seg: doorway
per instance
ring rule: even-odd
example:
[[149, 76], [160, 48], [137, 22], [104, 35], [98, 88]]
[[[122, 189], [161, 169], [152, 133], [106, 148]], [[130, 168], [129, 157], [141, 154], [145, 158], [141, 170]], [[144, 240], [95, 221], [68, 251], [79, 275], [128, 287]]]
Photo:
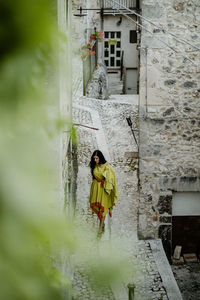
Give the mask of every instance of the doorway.
[[121, 32], [119, 31], [115, 32], [115, 31], [108, 32], [110, 31], [105, 31], [104, 34], [104, 59], [105, 65], [109, 68], [120, 68], [121, 64]]
[[125, 93], [128, 94], [138, 94], [138, 69], [134, 68], [127, 68], [126, 71], [126, 84]]
[[200, 192], [178, 192], [173, 194], [172, 211], [172, 251], [174, 251], [175, 246], [178, 245], [182, 246], [182, 253], [194, 253], [198, 254], [200, 250], [200, 240], [199, 236], [200, 230]]

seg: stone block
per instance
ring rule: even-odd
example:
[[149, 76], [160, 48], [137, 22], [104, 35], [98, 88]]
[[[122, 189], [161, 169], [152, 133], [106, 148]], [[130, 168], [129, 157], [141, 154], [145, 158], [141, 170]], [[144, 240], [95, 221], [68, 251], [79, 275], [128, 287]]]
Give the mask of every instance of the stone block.
[[139, 227], [141, 231], [146, 230], [147, 224], [146, 215], [139, 215]]
[[194, 176], [189, 176], [173, 177], [171, 178], [167, 176], [163, 176], [159, 178], [159, 183], [161, 191], [162, 190], [168, 190], [168, 189], [181, 192], [184, 191], [188, 192], [189, 191], [200, 191], [200, 177]]
[[183, 254], [183, 255], [185, 262], [189, 262], [187, 263], [192, 262], [197, 262], [197, 260], [198, 262], [197, 257], [195, 253], [186, 253], [188, 254]]
[[184, 7], [184, 1], [177, 1], [175, 0], [173, 6], [174, 9], [179, 12], [183, 11]]
[[184, 260], [183, 257], [178, 258], [180, 259], [174, 259], [172, 256], [172, 264], [175, 265], [180, 265], [184, 264]]
[[171, 86], [175, 84], [176, 82], [176, 80], [174, 79], [170, 79], [168, 80], [167, 80], [163, 83], [167, 86]]
[[124, 154], [125, 158], [138, 158], [139, 155], [138, 152], [125, 152]]
[[171, 214], [172, 212], [172, 195], [160, 195], [158, 202], [158, 210], [160, 214], [162, 214], [166, 213]]
[[161, 224], [162, 223], [171, 223], [172, 221], [172, 220], [171, 216], [160, 216], [159, 220]]
[[167, 109], [163, 114], [164, 117], [167, 116], [171, 115], [174, 111], [174, 107], [171, 107]]
[[182, 246], [176, 246], [174, 252], [173, 258], [177, 260], [179, 260], [181, 255]]
[[149, 194], [147, 199], [146, 202], [152, 202], [152, 196], [153, 195]]
[[178, 181], [177, 187], [178, 191], [200, 191], [200, 182], [199, 177], [195, 176], [183, 176], [179, 178], [179, 183]]
[[150, 113], [158, 113], [160, 110], [160, 108], [156, 106], [148, 106], [147, 110], [149, 114]]
[[183, 86], [186, 88], [192, 88], [197, 86], [197, 83], [193, 81], [188, 81], [184, 82]]
[[159, 125], [159, 126], [164, 124], [165, 122], [165, 120], [160, 118], [155, 118], [153, 119], [149, 119], [149, 123], [150, 121], [152, 125]]
[[144, 2], [143, 7], [143, 16], [147, 18], [154, 19], [159, 19], [163, 17], [164, 15], [164, 8], [157, 3], [156, 5], [154, 4], [145, 4]]

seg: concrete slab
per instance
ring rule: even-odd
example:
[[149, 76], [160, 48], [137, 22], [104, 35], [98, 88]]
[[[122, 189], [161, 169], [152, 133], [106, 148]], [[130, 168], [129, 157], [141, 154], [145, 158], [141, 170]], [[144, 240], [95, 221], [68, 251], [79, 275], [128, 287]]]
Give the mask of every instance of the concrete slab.
[[172, 271], [164, 251], [163, 246], [161, 240], [149, 240], [149, 241], [152, 251], [153, 256], [155, 260], [156, 264], [157, 267], [163, 282], [163, 284], [166, 290], [168, 297], [169, 300], [175, 300], [173, 299], [179, 300], [183, 300], [182, 296], [180, 292], [179, 288], [175, 279]]
[[139, 95], [131, 94], [124, 94], [122, 95], [111, 95], [110, 94], [109, 101], [113, 102], [117, 101], [116, 102], [126, 103], [134, 105], [138, 105], [139, 99]]

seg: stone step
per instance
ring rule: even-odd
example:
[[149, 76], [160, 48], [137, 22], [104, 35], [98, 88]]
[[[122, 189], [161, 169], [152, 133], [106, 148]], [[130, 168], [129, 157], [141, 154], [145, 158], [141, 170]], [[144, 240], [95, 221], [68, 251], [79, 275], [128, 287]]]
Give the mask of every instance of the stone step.
[[120, 74], [111, 74], [109, 75], [108, 73], [108, 78], [120, 78]]

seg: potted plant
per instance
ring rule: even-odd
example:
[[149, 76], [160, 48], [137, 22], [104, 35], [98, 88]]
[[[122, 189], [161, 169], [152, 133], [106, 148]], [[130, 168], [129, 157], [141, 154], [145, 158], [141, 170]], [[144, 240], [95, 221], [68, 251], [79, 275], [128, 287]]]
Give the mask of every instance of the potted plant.
[[88, 42], [80, 48], [80, 52], [82, 59], [83, 59], [89, 55], [91, 55], [95, 54], [95, 51], [92, 50], [92, 43], [90, 42]]
[[103, 36], [103, 32], [101, 29], [100, 31], [96, 31], [90, 35], [90, 40], [94, 40], [103, 41], [104, 40]]

